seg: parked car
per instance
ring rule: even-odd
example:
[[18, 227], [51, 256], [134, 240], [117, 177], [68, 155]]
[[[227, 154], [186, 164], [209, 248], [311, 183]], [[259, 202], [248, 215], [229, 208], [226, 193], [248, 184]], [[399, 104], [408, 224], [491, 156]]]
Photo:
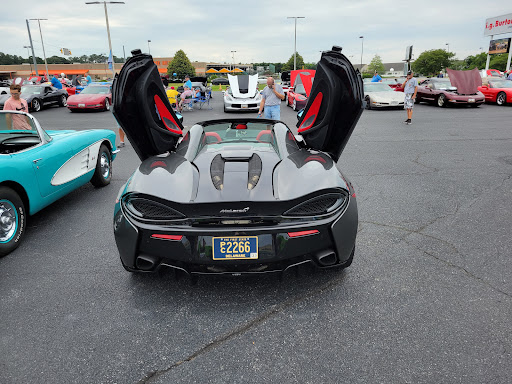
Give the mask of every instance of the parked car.
[[440, 107], [445, 107], [448, 105], [469, 105], [473, 107], [477, 107], [484, 103], [485, 99], [483, 94], [475, 88], [475, 93], [467, 94], [461, 94], [457, 91], [457, 87], [453, 86], [448, 78], [433, 78], [422, 81], [418, 86], [417, 96], [415, 101], [416, 103], [425, 102], [433, 103]]
[[286, 100], [288, 106], [292, 107], [296, 111], [301, 109], [305, 107], [308, 101], [314, 78], [315, 74], [315, 70], [292, 70], [290, 73], [292, 87], [288, 89]]
[[102, 83], [105, 85], [96, 84], [87, 86], [78, 94], [73, 95], [68, 97], [67, 105], [68, 109], [73, 112], [84, 110], [109, 111], [112, 103], [112, 87], [110, 83]]
[[211, 81], [212, 85], [229, 85], [229, 80], [226, 78], [222, 77], [218, 77], [214, 79], [213, 78], [212, 83]]
[[243, 111], [258, 111], [262, 98], [262, 96], [258, 90], [257, 75], [236, 75], [238, 76], [228, 75], [230, 86], [224, 94], [224, 112]]
[[378, 82], [372, 83], [364, 83], [364, 91], [366, 106], [367, 109], [382, 108], [404, 108], [404, 94], [402, 93], [396, 92], [388, 85], [384, 83]]
[[32, 115], [15, 111], [0, 111], [0, 256], [4, 256], [15, 249], [23, 239], [28, 215], [32, 215], [74, 190], [90, 181], [96, 188], [110, 184], [112, 173], [111, 166], [117, 152], [115, 144], [116, 134], [111, 130], [95, 129], [84, 131], [45, 131]]
[[495, 103], [499, 105], [504, 105], [508, 103], [512, 103], [512, 81], [510, 80], [490, 77], [483, 79], [483, 85], [477, 88], [484, 96], [486, 102]]
[[311, 99], [297, 125], [300, 138], [296, 138], [290, 129], [280, 121], [250, 118], [223, 119], [200, 122], [192, 126], [185, 135], [169, 104], [151, 56], [142, 54], [134, 55], [126, 62], [113, 86], [114, 115], [127, 135], [142, 162], [120, 191], [115, 205], [113, 221], [114, 235], [123, 267], [129, 272], [151, 272], [163, 267], [175, 268], [190, 274], [231, 274], [281, 272], [308, 262], [319, 268], [344, 268], [350, 265], [354, 256], [358, 222], [356, 196], [351, 183], [337, 168], [336, 164], [363, 110], [363, 91], [361, 78], [337, 46], [331, 51], [324, 51], [317, 67], [317, 81], [311, 92]]
[[[37, 112], [42, 108], [55, 105], [65, 107], [67, 104], [68, 92], [64, 89], [59, 89], [55, 88], [50, 85], [23, 85], [21, 88], [21, 98], [26, 100], [30, 111]], [[0, 109], [3, 109], [5, 101], [10, 97], [10, 94], [0, 96]]]

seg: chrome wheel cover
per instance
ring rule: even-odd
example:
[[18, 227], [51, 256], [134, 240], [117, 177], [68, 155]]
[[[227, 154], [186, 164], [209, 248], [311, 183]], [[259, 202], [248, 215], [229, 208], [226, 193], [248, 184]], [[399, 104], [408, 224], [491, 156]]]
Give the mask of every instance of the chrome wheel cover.
[[15, 207], [10, 201], [6, 200], [0, 200], [0, 243], [5, 243], [11, 240], [14, 236], [17, 230], [18, 225], [18, 215]]
[[104, 179], [106, 179], [109, 177], [110, 171], [110, 162], [108, 157], [106, 153], [102, 153], [101, 155], [100, 162], [101, 174]]
[[503, 105], [505, 102], [505, 96], [503, 94], [499, 94], [497, 98], [497, 104], [499, 105]]
[[65, 96], [61, 96], [61, 100], [62, 106], [65, 106], [63, 107], [67, 106], [67, 100]]
[[35, 111], [39, 111], [40, 109], [40, 102], [38, 100], [34, 100], [33, 103], [33, 107]]
[[110, 107], [109, 101], [107, 98], [105, 101], [105, 109], [108, 111]]
[[439, 95], [438, 102], [438, 106], [442, 107], [443, 105], [444, 107], [445, 102], [445, 98], [442, 94], [440, 97]]

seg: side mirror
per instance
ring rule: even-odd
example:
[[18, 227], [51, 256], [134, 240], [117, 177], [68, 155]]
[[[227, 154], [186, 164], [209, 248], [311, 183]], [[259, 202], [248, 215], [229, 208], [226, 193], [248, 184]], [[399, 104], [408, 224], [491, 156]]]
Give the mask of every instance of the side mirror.
[[302, 116], [304, 112], [304, 108], [300, 109], [297, 113], [297, 120], [301, 120], [300, 119]]

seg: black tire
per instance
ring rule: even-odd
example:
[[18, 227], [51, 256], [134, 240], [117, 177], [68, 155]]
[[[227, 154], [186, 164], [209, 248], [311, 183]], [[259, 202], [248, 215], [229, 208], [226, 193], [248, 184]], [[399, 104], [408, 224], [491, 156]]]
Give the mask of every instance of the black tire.
[[105, 101], [105, 109], [103, 110], [108, 111], [110, 110], [110, 103], [108, 98], [106, 98]]
[[99, 151], [98, 156], [96, 167], [94, 174], [90, 182], [96, 187], [103, 187], [109, 184], [111, 180], [112, 174], [112, 163], [110, 150], [103, 144], [102, 144]]
[[414, 101], [415, 104], [419, 104], [421, 101], [422, 100], [418, 97], [416, 97]]
[[63, 107], [67, 106], [67, 99], [65, 95], [62, 95], [60, 98], [59, 102], [59, 106]]
[[442, 94], [438, 96], [437, 101], [437, 105], [442, 108], [446, 107], [446, 96], [443, 94]]
[[39, 99], [35, 98], [36, 99], [33, 99], [31, 104], [32, 106], [32, 110], [35, 112], [37, 112], [41, 110], [41, 103]]
[[497, 94], [496, 101], [497, 105], [501, 106], [506, 104], [506, 96], [505, 92], [501, 92]]
[[369, 97], [366, 97], [365, 100], [366, 104], [365, 108], [368, 110], [372, 109], [371, 108], [371, 101]]
[[17, 193], [9, 187], [0, 187], [0, 258], [11, 252], [19, 246], [24, 234], [26, 226], [26, 212], [23, 202]]

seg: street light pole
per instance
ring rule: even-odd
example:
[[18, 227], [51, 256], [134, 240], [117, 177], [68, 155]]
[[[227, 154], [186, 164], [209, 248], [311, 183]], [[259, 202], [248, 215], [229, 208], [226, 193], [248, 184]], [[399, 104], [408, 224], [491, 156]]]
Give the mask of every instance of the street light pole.
[[114, 68], [112, 49], [110, 33], [109, 26], [107, 8], [107, 3], [110, 4], [125, 4], [124, 2], [118, 1], [96, 1], [94, 2], [86, 2], [85, 4], [89, 5], [90, 4], [102, 4], [103, 2], [104, 7], [106, 22], [107, 31], [109, 47], [109, 51], [110, 53], [109, 58], [112, 57], [112, 73], [114, 78], [115, 76], [115, 66]]
[[289, 19], [293, 18], [294, 20], [295, 18], [295, 26], [294, 43], [294, 70], [296, 70], [296, 55], [297, 51], [296, 46], [296, 33], [297, 19], [303, 19], [306, 17], [286, 17]]
[[24, 48], [27, 48], [28, 59], [30, 66], [30, 70], [32, 74], [32, 64], [30, 62], [30, 57], [29, 48], [33, 48], [30, 46], [24, 46]]
[[36, 18], [34, 19], [29, 19], [32, 20], [37, 20], [38, 22], [40, 32], [41, 40], [43, 51], [43, 53], [45, 64], [46, 69], [47, 81], [51, 81], [50, 80], [48, 69], [47, 61], [46, 59], [44, 45], [42, 33], [40, 24], [40, 20], [47, 20], [49, 19]]
[[445, 43], [445, 44], [447, 47], [447, 52], [449, 53], [450, 52], [449, 47], [449, 43]]
[[232, 56], [232, 60], [233, 64], [231, 70], [232, 71], [234, 70], [235, 62], [234, 57], [234, 53], [238, 52], [234, 50], [231, 51]]
[[150, 51], [150, 44], [151, 40], [147, 40], [148, 44], [148, 53], [151, 54]]
[[37, 62], [35, 56], [31, 34], [29, 25], [29, 21], [27, 18], [26, 21], [28, 32], [30, 44], [32, 50], [32, 54], [36, 76], [39, 76], [37, 66]]
[[361, 36], [358, 38], [362, 39], [361, 57], [361, 65], [360, 70], [362, 74], [362, 62], [363, 54], [364, 40], [364, 36]]

